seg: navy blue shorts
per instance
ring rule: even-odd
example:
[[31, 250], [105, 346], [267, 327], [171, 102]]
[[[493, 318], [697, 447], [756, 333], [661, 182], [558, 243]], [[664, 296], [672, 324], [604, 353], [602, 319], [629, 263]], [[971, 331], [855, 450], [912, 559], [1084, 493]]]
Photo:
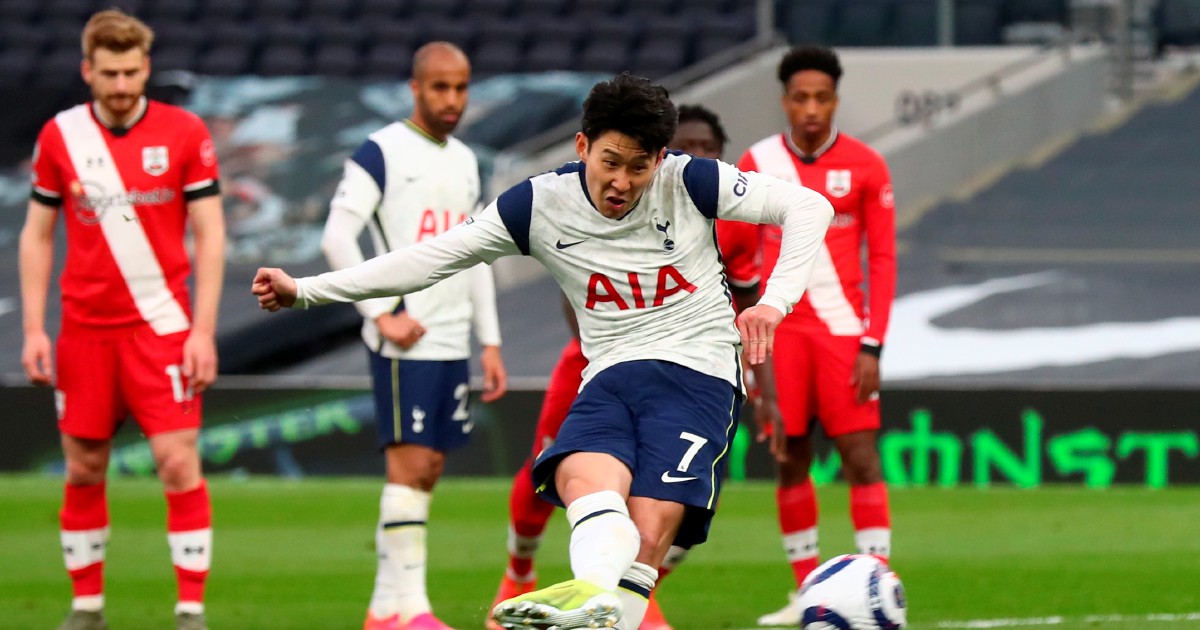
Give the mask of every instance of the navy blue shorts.
[[553, 445], [539, 455], [533, 469], [534, 483], [543, 499], [562, 506], [553, 482], [555, 470], [562, 458], [574, 452], [607, 453], [617, 458], [633, 472], [630, 495], [682, 503], [688, 508], [674, 543], [685, 547], [704, 542], [718, 498], [728, 449], [736, 430], [742, 400], [731, 383], [667, 361], [643, 360], [617, 364], [602, 371], [586, 384], [575, 401]]
[[443, 452], [466, 445], [473, 426], [469, 415], [469, 372], [467, 360], [445, 361], [423, 361], [391, 359], [369, 349], [379, 440], [381, 448], [396, 444], [420, 444]]

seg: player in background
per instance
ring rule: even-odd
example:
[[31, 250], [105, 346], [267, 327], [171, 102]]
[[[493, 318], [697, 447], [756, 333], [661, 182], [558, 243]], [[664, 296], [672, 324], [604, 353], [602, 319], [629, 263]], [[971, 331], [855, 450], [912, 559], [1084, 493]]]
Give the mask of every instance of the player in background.
[[[265, 310], [404, 294], [433, 284], [464, 269], [508, 255], [530, 255], [547, 267], [571, 302], [579, 322], [581, 343], [589, 362], [580, 392], [553, 445], [540, 454], [532, 470], [535, 486], [545, 499], [565, 506], [572, 531], [569, 551], [574, 579], [503, 602], [492, 613], [501, 627], [552, 626], [565, 630], [606, 624], [629, 629], [639, 627], [669, 544], [686, 546], [704, 541], [718, 496], [727, 451], [743, 397], [740, 356], [742, 342], [753, 365], [764, 362], [771, 351], [773, 330], [800, 297], [832, 212], [828, 202], [812, 191], [770, 177], [741, 172], [722, 162], [665, 152], [676, 126], [676, 112], [664, 88], [625, 73], [595, 86], [587, 98], [575, 148], [581, 160], [511, 187], [476, 217], [437, 237], [340, 271], [294, 280], [280, 269], [259, 269], [251, 288]], [[779, 259], [758, 304], [734, 316], [713, 234], [715, 218], [783, 224]]]
[[[59, 113], [41, 129], [33, 155], [33, 189], [18, 247], [24, 328], [23, 366], [32, 384], [53, 385], [66, 467], [64, 502], [60, 515], [62, 551], [74, 592], [72, 610], [60, 630], [104, 630], [103, 566], [110, 527], [105, 484], [113, 434], [130, 414], [146, 436], [166, 495], [168, 540], [178, 584], [177, 628], [191, 630], [205, 629], [203, 597], [212, 548], [211, 507], [197, 449], [202, 393], [217, 377], [217, 357], [214, 339], [224, 263], [224, 227], [216, 156], [208, 130], [195, 114], [144, 97], [154, 34], [144, 23], [117, 10], [93, 14], [82, 31], [82, 74], [94, 100]], [[55, 360], [44, 323], [53, 262], [54, 230], [60, 218], [65, 224], [68, 245], [61, 279], [62, 315]], [[196, 298], [193, 312], [187, 280], [192, 270], [184, 238], [190, 223], [195, 242]]]
[[[514, 477], [510, 493], [510, 519], [508, 531], [508, 563], [493, 605], [536, 589], [535, 557], [546, 525], [554, 509], [553, 505], [537, 497], [531, 481], [531, 468], [538, 454], [552, 444], [582, 383], [582, 371], [588, 365], [579, 343], [578, 323], [564, 295], [564, 314], [572, 333], [551, 373], [537, 425], [531, 455]], [[716, 114], [700, 105], [681, 105], [678, 109], [678, 126], [668, 148], [704, 158], [720, 159], [728, 137]], [[734, 302], [739, 311], [754, 305], [758, 297], [759, 271], [758, 248], [751, 239], [740, 238], [736, 227], [728, 244], [721, 242], [723, 259]], [[759, 382], [766, 381], [768, 394], [754, 410], [774, 415], [761, 417], [761, 423], [780, 419], [769, 377], [769, 362], [755, 367], [768, 372]], [[645, 618], [641, 625], [641, 630], [670, 630], [652, 592]], [[688, 549], [672, 545], [659, 570], [659, 582], [685, 558]], [[756, 231], [757, 225], [719, 220], [718, 224], [727, 223]], [[500, 630], [500, 626], [489, 617], [485, 624], [491, 630]]]
[[[375, 585], [364, 625], [364, 630], [447, 629], [432, 613], [426, 589], [426, 530], [432, 493], [442, 473], [447, 451], [466, 445], [472, 426], [468, 414], [470, 339], [472, 325], [482, 348], [483, 402], [495, 401], [507, 391], [491, 268], [479, 264], [433, 286], [355, 303], [364, 318], [363, 335], [369, 356], [380, 442], [386, 462], [386, 483], [382, 492], [376, 539], [378, 561]], [[373, 132], [346, 162], [344, 175], [333, 198], [321, 245], [332, 269], [347, 269], [365, 261], [357, 240], [364, 228], [369, 230], [377, 255], [431, 240], [476, 213], [481, 188], [476, 157], [466, 145], [451, 135], [462, 116], [468, 101], [470, 66], [466, 55], [453, 44], [432, 41], [415, 52], [410, 86], [414, 104], [411, 117]]]
[[[787, 458], [779, 464], [777, 505], [784, 546], [797, 586], [819, 563], [816, 498], [810, 476], [813, 448], [809, 429], [815, 417], [836, 446], [850, 490], [850, 510], [858, 551], [887, 559], [890, 553], [890, 513], [876, 442], [880, 421], [878, 393], [880, 385], [879, 362], [896, 284], [894, 201], [888, 170], [882, 156], [862, 142], [836, 129], [833, 122], [838, 103], [837, 86], [843, 70], [835, 53], [824, 47], [799, 47], [784, 54], [777, 73], [783, 87], [782, 106], [790, 125], [789, 131], [758, 141], [741, 157], [739, 167], [798, 183], [824, 194], [837, 212], [820, 250], [806, 294], [776, 331], [775, 374], [787, 436]], [[801, 619], [793, 592], [787, 606], [760, 618], [758, 624], [795, 626]], [[763, 273], [769, 273], [779, 255], [779, 232], [768, 225], [763, 228]], [[869, 299], [864, 300], [861, 256], [865, 238]]]

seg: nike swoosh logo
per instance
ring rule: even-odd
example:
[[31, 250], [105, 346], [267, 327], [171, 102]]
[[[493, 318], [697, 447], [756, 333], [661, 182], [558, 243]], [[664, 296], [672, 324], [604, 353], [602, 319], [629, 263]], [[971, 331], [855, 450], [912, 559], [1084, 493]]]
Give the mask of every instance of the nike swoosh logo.
[[698, 478], [693, 476], [685, 477], [675, 477], [671, 475], [670, 471], [662, 473], [661, 480], [664, 483], [678, 483], [683, 482], [692, 481]]
[[586, 241], [587, 239], [582, 240], [568, 243], [564, 243], [560, 238], [556, 243], [556, 249], [562, 250], [579, 244]]

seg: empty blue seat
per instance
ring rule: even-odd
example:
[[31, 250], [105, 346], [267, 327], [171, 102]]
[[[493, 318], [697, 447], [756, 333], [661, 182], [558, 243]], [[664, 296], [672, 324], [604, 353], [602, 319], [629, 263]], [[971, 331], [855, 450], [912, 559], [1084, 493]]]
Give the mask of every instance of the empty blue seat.
[[457, 15], [460, 5], [460, 0], [410, 0], [407, 15], [415, 19], [420, 19], [433, 17], [440, 18], [449, 18]]
[[784, 4], [781, 14], [782, 30], [788, 42], [795, 45], [829, 44], [832, 40], [836, 17], [836, 0], [793, 0]]
[[466, 20], [459, 20], [448, 18], [430, 18], [422, 22], [423, 31], [419, 36], [419, 41], [423, 42], [434, 41], [445, 41], [456, 45], [465, 51], [469, 51], [474, 43], [476, 33], [472, 23]]
[[361, 56], [356, 47], [341, 45], [325, 45], [317, 49], [313, 57], [310, 70], [313, 74], [340, 77], [354, 76], [358, 73], [361, 60]]
[[689, 5], [686, 0], [632, 0], [625, 5], [624, 15], [631, 16], [665, 16], [675, 13], [677, 9], [681, 9], [685, 10]]
[[41, 58], [38, 64], [37, 78], [36, 82], [43, 85], [66, 86], [80, 83], [80, 64], [83, 55], [78, 45], [68, 48], [60, 48]]
[[552, 18], [543, 16], [529, 19], [529, 33], [528, 45], [532, 46], [538, 43], [563, 42], [569, 43], [574, 48], [584, 37], [584, 26], [581, 22], [564, 18]]
[[348, 46], [356, 49], [361, 48], [367, 37], [367, 30], [360, 25], [346, 22], [325, 20], [327, 21], [314, 21], [313, 38], [314, 45], [319, 47], [336, 46]]
[[357, 2], [350, 0], [308, 0], [302, 11], [303, 19], [316, 23], [321, 23], [332, 20], [342, 20], [347, 18], [357, 10]]
[[407, 8], [406, 3], [395, 0], [361, 0], [357, 13], [358, 18], [363, 21], [369, 21], [373, 22], [394, 20], [406, 15]]
[[1067, 19], [1067, 5], [1066, 0], [1005, 0], [1003, 10], [1002, 19], [1004, 23], [1029, 22], [1050, 22], [1065, 23]]
[[381, 44], [372, 48], [363, 60], [361, 74], [370, 78], [381, 79], [401, 80], [409, 78], [411, 74], [412, 48], [406, 45], [398, 44]]
[[306, 50], [302, 47], [290, 45], [275, 45], [264, 48], [258, 59], [256, 70], [256, 74], [267, 76], [293, 76], [305, 74], [309, 68], [309, 62]]
[[264, 46], [291, 46], [305, 48], [312, 42], [314, 36], [312, 27], [307, 22], [294, 22], [273, 21], [263, 23], [262, 27], [263, 37], [262, 42]]
[[574, 67], [576, 58], [576, 49], [574, 44], [566, 41], [558, 40], [533, 41], [526, 51], [522, 68], [526, 72], [540, 72], [556, 70], [569, 70]]
[[580, 16], [612, 16], [619, 15], [622, 11], [625, 0], [588, 0], [581, 2], [573, 2], [568, 4], [566, 8], [566, 14]]
[[155, 0], [146, 5], [144, 10], [140, 15], [145, 19], [152, 22], [159, 20], [188, 21], [197, 16], [197, 0]]
[[223, 44], [211, 49], [204, 54], [196, 65], [196, 71], [202, 75], [220, 76], [241, 75], [249, 72], [253, 57], [254, 49], [250, 46], [238, 44]]
[[519, 45], [508, 41], [488, 41], [478, 44], [471, 59], [473, 74], [480, 77], [517, 72], [521, 67], [521, 49]]
[[661, 40], [647, 40], [634, 53], [630, 62], [631, 69], [634, 73], [651, 78], [657, 78], [668, 75], [681, 69], [686, 65], [687, 57], [687, 50], [683, 40]]
[[199, 17], [204, 20], [220, 20], [233, 21], [245, 19], [249, 3], [242, 0], [206, 0], [200, 12]]
[[41, 28], [31, 28], [28, 24], [13, 22], [0, 22], [0, 49], [28, 51], [32, 54], [40, 54], [46, 48], [48, 41], [48, 33]]
[[1002, 18], [998, 2], [991, 0], [959, 0], [955, 10], [955, 44], [965, 46], [999, 45], [1001, 41]]
[[28, 0], [0, 0], [0, 21], [7, 23], [25, 23], [32, 22], [39, 14], [41, 7], [41, 3]]
[[487, 20], [478, 24], [477, 46], [492, 42], [502, 42], [514, 44], [523, 49], [526, 44], [530, 28], [530, 23], [522, 19], [510, 19], [506, 20]]
[[16, 49], [7, 49], [0, 52], [0, 84], [25, 85], [38, 64], [39, 54], [30, 50]]
[[197, 49], [206, 46], [211, 38], [208, 30], [199, 28], [185, 22], [172, 20], [150, 24], [155, 32], [155, 40], [152, 50], [156, 67], [159, 49], [170, 47], [193, 48]]
[[374, 46], [389, 45], [401, 45], [412, 47], [418, 40], [420, 33], [419, 27], [411, 21], [378, 21], [376, 22], [358, 22], [359, 26], [367, 32], [367, 42]]
[[467, 0], [459, 10], [463, 19], [474, 20], [482, 20], [503, 19], [509, 15], [514, 5], [514, 0]]
[[676, 16], [661, 15], [645, 15], [638, 19], [641, 26], [638, 39], [643, 42], [655, 39], [676, 40], [681, 39], [690, 40], [694, 33], [694, 25], [690, 20], [677, 18]]
[[215, 47], [233, 46], [238, 47], [247, 47], [253, 50], [261, 41], [264, 34], [257, 25], [253, 25], [242, 22], [214, 21], [201, 23], [199, 27], [210, 33], [210, 46]]
[[[81, 24], [85, 22], [95, 9], [92, 0], [44, 0], [43, 15], [55, 20], [71, 21], [78, 20]], [[33, 0], [28, 0], [33, 4], [38, 4]]]
[[1200, 44], [1200, 0], [1161, 0], [1156, 16], [1156, 25], [1158, 29], [1161, 45], [1191, 46]]
[[194, 46], [180, 45], [169, 45], [161, 48], [155, 47], [152, 54], [153, 67], [156, 72], [164, 70], [194, 70], [198, 57], [198, 48]]
[[562, 15], [565, 11], [567, 0], [517, 0], [513, 9], [513, 14], [523, 16], [530, 18], [537, 18]]
[[303, 7], [301, 0], [254, 0], [249, 18], [267, 22], [271, 21], [290, 20], [299, 15]]
[[899, 0], [895, 7], [892, 42], [897, 46], [932, 46], [937, 44], [938, 34], [938, 0]]
[[892, 23], [892, 4], [886, 0], [860, 0], [843, 4], [839, 13], [837, 25], [833, 34], [833, 44], [840, 46], [880, 46], [889, 43]]
[[607, 40], [593, 40], [584, 45], [573, 69], [584, 72], [598, 72], [617, 73], [630, 69], [629, 56], [629, 49], [626, 43]]

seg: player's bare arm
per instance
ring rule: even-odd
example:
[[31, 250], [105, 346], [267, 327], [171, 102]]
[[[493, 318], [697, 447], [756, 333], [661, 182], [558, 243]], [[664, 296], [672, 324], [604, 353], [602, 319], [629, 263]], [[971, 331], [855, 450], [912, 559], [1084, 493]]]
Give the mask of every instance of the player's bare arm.
[[420, 322], [403, 311], [394, 314], [386, 312], [375, 318], [375, 322], [384, 337], [404, 350], [410, 349], [424, 336], [426, 329]]
[[56, 208], [31, 200], [28, 205], [27, 218], [19, 238], [19, 268], [24, 334], [24, 343], [22, 353], [22, 364], [30, 383], [37, 385], [50, 385], [53, 381], [52, 345], [45, 328], [45, 310], [53, 262], [54, 239], [53, 234], [58, 214]]
[[879, 358], [867, 352], [860, 352], [856, 359], [851, 385], [856, 387], [856, 398], [861, 405], [876, 395], [880, 388], [881, 384], [879, 365]]
[[221, 199], [217, 194], [188, 202], [188, 213], [195, 239], [195, 268], [196, 286], [195, 309], [191, 332], [184, 346], [183, 373], [190, 381], [196, 392], [203, 391], [217, 378], [218, 362], [215, 340], [216, 323], [224, 272], [225, 226]]
[[[765, 361], [759, 364], [751, 366], [757, 389], [753, 410], [756, 429], [756, 442], [768, 442], [769, 451], [777, 461], [785, 461], [787, 457], [786, 450], [786, 438], [782, 415], [778, 405], [773, 366], [772, 361]], [[758, 282], [750, 287], [731, 287], [731, 292], [735, 306], [739, 313], [754, 307], [759, 297]]]
[[502, 397], [507, 391], [507, 374], [503, 361], [500, 346], [488, 345], [481, 348], [481, 365], [483, 372], [483, 391], [481, 397], [482, 402], [492, 402]]

